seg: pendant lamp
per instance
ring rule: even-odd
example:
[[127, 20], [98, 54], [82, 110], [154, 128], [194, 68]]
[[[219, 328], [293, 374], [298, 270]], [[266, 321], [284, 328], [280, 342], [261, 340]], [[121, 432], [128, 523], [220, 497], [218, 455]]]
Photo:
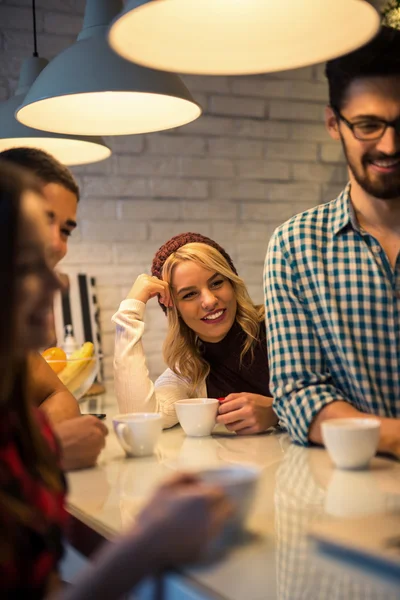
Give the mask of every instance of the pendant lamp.
[[15, 111], [21, 105], [28, 90], [38, 75], [49, 62], [45, 59], [37, 57], [30, 57], [23, 62], [18, 87], [14, 96], [7, 101], [0, 104], [0, 152], [14, 147], [34, 147], [48, 152], [63, 164], [71, 166], [92, 163], [106, 159], [111, 155], [111, 151], [100, 137], [73, 136], [51, 133], [46, 133], [23, 125], [15, 119]]
[[110, 46], [123, 57], [149, 67], [183, 73], [206, 75], [243, 75], [292, 69], [324, 61], [352, 51], [368, 42], [379, 30], [379, 14], [366, 0], [128, 0], [123, 11], [112, 24], [109, 33]]
[[38, 56], [37, 45], [35, 0], [32, 0], [33, 28], [33, 40], [34, 48], [32, 57], [26, 59], [22, 65], [18, 85], [14, 96], [4, 102], [0, 103], [0, 152], [14, 147], [33, 147], [46, 151], [55, 157], [63, 164], [71, 166], [97, 162], [110, 157], [111, 151], [100, 137], [70, 136], [43, 132], [23, 125], [15, 119], [15, 111], [20, 106], [31, 86], [41, 72], [48, 64], [47, 60]]
[[16, 114], [18, 120], [23, 124], [43, 130], [61, 133], [87, 135], [120, 135], [159, 131], [180, 126], [192, 121], [200, 116], [201, 110], [177, 75], [141, 67], [125, 60], [112, 51], [108, 44], [106, 37], [109, 24], [122, 9], [122, 0], [87, 0], [83, 28], [76, 42], [55, 58], [43, 71], [34, 83]]

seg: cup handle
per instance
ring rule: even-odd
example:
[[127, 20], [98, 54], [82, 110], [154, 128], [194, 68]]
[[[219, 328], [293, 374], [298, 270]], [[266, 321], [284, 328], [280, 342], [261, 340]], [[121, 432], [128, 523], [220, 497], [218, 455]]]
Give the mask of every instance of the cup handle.
[[116, 428], [116, 433], [121, 445], [127, 454], [131, 454], [132, 450], [128, 443], [126, 439], [126, 434], [128, 433], [129, 435], [129, 430], [126, 424], [124, 423], [119, 423]]

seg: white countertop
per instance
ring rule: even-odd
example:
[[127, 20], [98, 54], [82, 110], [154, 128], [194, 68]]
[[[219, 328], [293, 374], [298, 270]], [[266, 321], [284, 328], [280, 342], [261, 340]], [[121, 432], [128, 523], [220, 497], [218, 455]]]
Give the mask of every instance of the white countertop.
[[399, 594], [376, 581], [369, 580], [362, 574], [340, 570], [336, 566], [318, 560], [307, 535], [310, 525], [326, 519], [348, 519], [351, 526], [351, 518], [400, 508], [400, 463], [382, 458], [374, 458], [368, 471], [347, 472], [334, 469], [325, 450], [320, 448], [302, 448], [291, 444], [286, 434], [278, 433], [241, 437], [216, 429], [211, 438], [188, 438], [179, 427], [164, 431], [154, 456], [140, 459], [126, 459], [112, 431], [111, 418], [117, 411], [114, 399], [105, 397], [91, 403], [90, 410], [83, 404], [81, 412], [106, 412], [110, 432], [107, 443], [96, 468], [69, 474], [69, 508], [71, 513], [103, 536], [110, 538], [128, 527], [155, 487], [174, 470], [194, 469], [231, 463], [255, 464], [263, 469], [255, 503], [248, 522], [249, 539], [241, 545], [233, 548], [223, 560], [210, 566], [184, 569], [185, 575], [204, 586], [210, 595], [235, 600], [351, 600], [373, 598], [384, 600], [399, 598]]

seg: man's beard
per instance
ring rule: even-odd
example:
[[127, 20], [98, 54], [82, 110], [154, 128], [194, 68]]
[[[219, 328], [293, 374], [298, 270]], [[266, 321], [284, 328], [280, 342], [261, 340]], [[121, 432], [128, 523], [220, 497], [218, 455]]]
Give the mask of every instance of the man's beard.
[[345, 156], [349, 167], [355, 179], [361, 188], [367, 193], [375, 198], [387, 200], [400, 199], [400, 162], [396, 171], [392, 173], [382, 174], [378, 174], [373, 178], [369, 175], [368, 165], [377, 160], [389, 160], [400, 159], [400, 151], [392, 155], [387, 155], [383, 153], [368, 153], [363, 156], [361, 160], [361, 166], [355, 164], [347, 150], [343, 137], [341, 140]]

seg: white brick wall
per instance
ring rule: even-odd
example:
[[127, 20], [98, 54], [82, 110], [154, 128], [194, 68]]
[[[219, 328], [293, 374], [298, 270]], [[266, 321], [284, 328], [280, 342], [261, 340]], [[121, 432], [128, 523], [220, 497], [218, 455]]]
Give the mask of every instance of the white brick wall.
[[[149, 269], [154, 252], [170, 236], [191, 229], [216, 238], [230, 252], [255, 301], [262, 302], [262, 266], [269, 238], [279, 224], [294, 214], [334, 197], [346, 181], [342, 150], [330, 140], [323, 124], [323, 117], [327, 94], [322, 65], [293, 71], [249, 77], [184, 77], [186, 84], [203, 107], [205, 114], [192, 124], [170, 132], [108, 138], [114, 155], [106, 162], [73, 169], [83, 190], [79, 211], [79, 229], [72, 238], [65, 268], [74, 271], [84, 270], [97, 276], [107, 378], [112, 378], [113, 329], [110, 318], [138, 274]], [[7, 98], [15, 89], [21, 60], [32, 53], [31, 17], [30, 0], [0, 0], [0, 100]], [[79, 30], [84, 8], [85, 0], [37, 0], [39, 53], [49, 59], [73, 42]], [[145, 343], [151, 375], [156, 377], [163, 368], [161, 350], [167, 320], [154, 300], [147, 309]]]

